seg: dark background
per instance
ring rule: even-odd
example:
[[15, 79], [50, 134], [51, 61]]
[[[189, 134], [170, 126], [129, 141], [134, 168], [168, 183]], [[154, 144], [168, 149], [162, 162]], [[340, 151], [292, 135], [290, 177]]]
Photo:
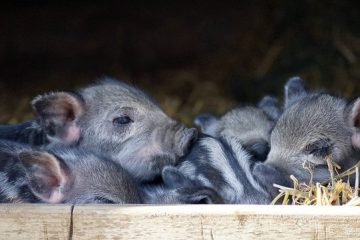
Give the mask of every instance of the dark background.
[[360, 96], [360, 9], [356, 1], [253, 1], [132, 1], [9, 1], [0, 5], [0, 122], [16, 122], [31, 117], [30, 100], [38, 94], [52, 90], [70, 90], [88, 84], [103, 76], [111, 76], [136, 84], [154, 96], [169, 115], [189, 124], [195, 114], [205, 111], [221, 113], [240, 103], [254, 103], [265, 94], [282, 95], [283, 84], [289, 76], [301, 75], [311, 87], [320, 87], [345, 96]]

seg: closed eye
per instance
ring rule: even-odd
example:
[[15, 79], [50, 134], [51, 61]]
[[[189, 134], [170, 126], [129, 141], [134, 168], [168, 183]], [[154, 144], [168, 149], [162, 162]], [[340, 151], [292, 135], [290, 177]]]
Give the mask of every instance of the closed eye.
[[307, 145], [305, 148], [305, 152], [308, 154], [315, 155], [313, 156], [320, 157], [325, 157], [331, 154], [332, 148], [333, 145], [331, 143], [329, 139], [321, 139]]
[[115, 202], [106, 198], [102, 197], [95, 197], [94, 200], [94, 202], [108, 204], [115, 204]]
[[122, 117], [117, 117], [113, 119], [113, 124], [116, 126], [125, 125], [130, 123], [134, 121], [129, 117], [127, 116], [120, 116]]

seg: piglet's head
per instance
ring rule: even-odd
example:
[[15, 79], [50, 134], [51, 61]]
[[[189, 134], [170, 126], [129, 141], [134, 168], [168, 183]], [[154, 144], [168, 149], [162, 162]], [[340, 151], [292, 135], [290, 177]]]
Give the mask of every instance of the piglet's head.
[[161, 175], [162, 168], [166, 165], [175, 165], [179, 159], [186, 154], [192, 142], [196, 137], [197, 133], [195, 129], [188, 128], [166, 115], [151, 97], [136, 87], [120, 82], [107, 80], [95, 85], [82, 89], [80, 94], [86, 103], [86, 111], [84, 115], [80, 120], [82, 135], [81, 145], [86, 146], [99, 152], [118, 162], [135, 177], [141, 180], [150, 180], [157, 176]]
[[200, 128], [202, 132], [216, 138], [221, 137], [234, 136], [240, 139], [242, 146], [258, 160], [265, 160], [269, 151], [270, 132], [276, 120], [279, 116], [281, 111], [277, 99], [271, 96], [266, 96], [259, 102], [258, 107], [248, 106], [236, 108], [228, 112], [219, 118], [211, 114], [207, 113], [199, 115], [194, 119], [194, 124]]
[[306, 90], [304, 83], [300, 78], [295, 77], [288, 80], [285, 86], [285, 110], [277, 122], [271, 134], [271, 149], [266, 162], [279, 168], [288, 174], [292, 174], [301, 179], [307, 181], [310, 177], [309, 171], [303, 167], [312, 169], [314, 181], [322, 182], [329, 179], [329, 173], [326, 158], [331, 155], [333, 160], [342, 167], [342, 171], [356, 164], [357, 158], [357, 153], [360, 146], [359, 127], [359, 120], [360, 100], [349, 103], [344, 99], [324, 93]]
[[44, 202], [49, 203], [70, 203], [74, 204], [97, 203], [140, 203], [141, 201], [136, 184], [133, 180], [123, 168], [114, 162], [106, 159], [101, 159], [96, 155], [87, 152], [72, 148], [59, 148], [57, 147], [48, 152], [44, 151], [26, 150], [19, 154], [19, 159], [22, 164], [29, 188], [34, 195]]
[[164, 165], [176, 164], [179, 159], [186, 154], [192, 142], [197, 136], [196, 129], [187, 128], [182, 124], [170, 118], [162, 110], [149, 96], [140, 90], [127, 84], [111, 80], [107, 80], [84, 88], [76, 94], [61, 92], [47, 94], [37, 97], [33, 102], [33, 106], [40, 124], [51, 142], [60, 142], [68, 144], [75, 144], [79, 147], [89, 148], [96, 153], [107, 157], [119, 163], [134, 176], [142, 180], [150, 180], [160, 175]]

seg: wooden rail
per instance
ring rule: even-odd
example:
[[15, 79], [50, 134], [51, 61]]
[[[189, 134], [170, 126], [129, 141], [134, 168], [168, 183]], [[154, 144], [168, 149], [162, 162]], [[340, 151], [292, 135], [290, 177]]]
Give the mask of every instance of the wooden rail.
[[77, 206], [63, 205], [19, 204], [2, 204], [0, 208], [0, 239], [130, 239], [154, 239], [158, 240], [179, 239], [360, 239], [360, 207], [327, 207], [305, 206], [273, 206], [251, 205], [189, 205], [167, 206], [148, 206], [90, 205]]

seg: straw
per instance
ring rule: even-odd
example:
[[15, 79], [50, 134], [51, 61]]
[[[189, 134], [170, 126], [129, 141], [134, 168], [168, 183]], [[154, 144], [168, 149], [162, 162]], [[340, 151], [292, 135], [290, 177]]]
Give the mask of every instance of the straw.
[[[291, 175], [290, 178], [293, 184], [293, 187], [287, 187], [276, 184], [272, 185], [279, 189], [279, 193], [273, 200], [271, 204], [275, 204], [279, 203], [283, 205], [315, 205], [319, 206], [334, 205], [360, 206], [359, 187], [359, 173], [360, 161], [354, 166], [347, 170], [341, 173], [338, 173], [340, 166], [334, 162], [332, 156], [330, 155], [325, 157], [328, 167], [330, 175], [330, 179], [326, 182], [321, 183], [317, 182], [313, 182], [313, 177], [314, 167], [308, 162], [304, 162], [303, 166], [310, 174], [310, 179], [309, 183], [299, 182], [295, 176]], [[355, 181], [354, 186], [351, 186], [349, 178], [355, 173]], [[347, 181], [343, 180], [347, 178]]]

